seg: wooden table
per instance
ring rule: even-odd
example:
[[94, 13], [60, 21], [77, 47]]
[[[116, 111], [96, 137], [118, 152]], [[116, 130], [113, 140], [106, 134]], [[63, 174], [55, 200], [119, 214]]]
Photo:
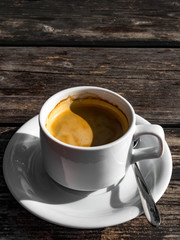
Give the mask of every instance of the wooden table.
[[[1, 0], [0, 5], [0, 136], [0, 159], [1, 163], [0, 172], [0, 240], [21, 239], [101, 239], [180, 239], [180, 159], [179, 155], [180, 149], [180, 33], [180, 1], [159, 0], [155, 1], [126, 1], [120, 0], [110, 1], [106, 0], [88, 1], [73, 0], [65, 1], [55, 1]], [[148, 224], [144, 215], [123, 224], [96, 230], [84, 230], [67, 228], [51, 224], [34, 216], [18, 204], [9, 191], [3, 178], [2, 163], [5, 149], [8, 142], [18, 128], [31, 118], [39, 113], [42, 104], [51, 95], [63, 89], [80, 85], [93, 85], [107, 88], [117, 92], [129, 100], [137, 113], [152, 123], [160, 124], [164, 128], [166, 139], [171, 151], [173, 160], [173, 174], [168, 188], [158, 203], [162, 218], [161, 227], [155, 228]]]

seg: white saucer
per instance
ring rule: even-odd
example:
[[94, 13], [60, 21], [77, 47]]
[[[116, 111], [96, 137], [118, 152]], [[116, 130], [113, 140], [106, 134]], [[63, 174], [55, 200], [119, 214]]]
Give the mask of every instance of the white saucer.
[[[136, 182], [132, 168], [129, 169], [124, 179], [114, 188], [106, 192], [87, 193], [78, 191], [70, 190], [57, 184], [48, 176], [44, 170], [42, 162], [39, 135], [39, 130], [38, 115], [23, 125], [14, 135], [11, 139], [6, 149], [3, 161], [3, 168], [5, 180], [10, 191], [15, 198], [22, 206], [35, 215], [47, 221], [60, 225], [77, 228], [100, 228], [123, 223], [137, 217], [143, 213]], [[155, 201], [158, 201], [165, 191], [169, 183], [172, 171], [172, 158], [166, 142], [163, 157], [157, 159], [142, 161], [139, 164], [142, 173], [148, 186], [150, 188]], [[156, 141], [153, 137], [147, 136], [143, 136], [138, 147], [154, 145]], [[137, 124], [149, 124], [147, 121], [139, 116], [137, 116]]]

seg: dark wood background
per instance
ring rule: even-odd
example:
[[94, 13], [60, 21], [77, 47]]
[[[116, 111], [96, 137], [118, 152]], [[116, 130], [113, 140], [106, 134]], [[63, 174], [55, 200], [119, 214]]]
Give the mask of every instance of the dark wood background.
[[[0, 240], [23, 239], [95, 239], [99, 240], [112, 239], [180, 239], [180, 109], [180, 1], [159, 0], [155, 1], [118, 0], [112, 1], [105, 0], [89, 1], [72, 0], [64, 1], [46, 0], [42, 1], [14, 0], [0, 0], [0, 7], [0, 153]], [[8, 142], [17, 129], [29, 119], [38, 114], [42, 104], [48, 97], [62, 89], [80, 85], [91, 85], [103, 87], [113, 90], [127, 98], [131, 103], [137, 113], [152, 123], [160, 124], [164, 128], [167, 142], [171, 150], [173, 161], [173, 172], [170, 184], [165, 193], [159, 201], [158, 206], [162, 216], [162, 223], [159, 228], [155, 228], [148, 224], [144, 215], [126, 223], [112, 227], [93, 230], [78, 230], [57, 226], [46, 222], [34, 216], [21, 207], [12, 196], [4, 181], [2, 170], [3, 155]]]
[[106, 0], [98, 0], [94, 1], [88, 0], [71, 0], [65, 1], [51, 0], [1, 0], [0, 3], [0, 37], [0, 45], [36, 45], [40, 46], [45, 45], [61, 45], [85, 46], [89, 45], [94, 46], [134, 46], [179, 46], [180, 40], [180, 23], [179, 19], [180, 15], [180, 0], [173, 1], [163, 0], [116, 0], [112, 1]]

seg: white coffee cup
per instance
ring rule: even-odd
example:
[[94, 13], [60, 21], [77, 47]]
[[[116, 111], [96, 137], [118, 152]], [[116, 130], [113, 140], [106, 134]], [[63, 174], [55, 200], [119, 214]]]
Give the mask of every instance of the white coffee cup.
[[[41, 109], [39, 117], [40, 131], [40, 138], [44, 164], [46, 170], [50, 177], [58, 183], [68, 188], [83, 191], [93, 191], [113, 186], [121, 180], [125, 175], [128, 169], [131, 164], [140, 160], [156, 158], [160, 157], [162, 154], [164, 146], [164, 132], [161, 126], [157, 125], [135, 125], [136, 117], [133, 108], [127, 100], [118, 94], [109, 90], [103, 88], [88, 86], [80, 86], [60, 91], [48, 99], [44, 104]], [[59, 102], [70, 96], [79, 97], [83, 95], [89, 96], [94, 95], [115, 105], [124, 112], [127, 117], [129, 125], [128, 131], [121, 137], [113, 142], [104, 145], [91, 147], [82, 147], [70, 145], [60, 141], [51, 135], [45, 127], [46, 120], [49, 114]], [[159, 144], [155, 147], [137, 149], [133, 149], [133, 143], [139, 136], [147, 134], [157, 137]]]

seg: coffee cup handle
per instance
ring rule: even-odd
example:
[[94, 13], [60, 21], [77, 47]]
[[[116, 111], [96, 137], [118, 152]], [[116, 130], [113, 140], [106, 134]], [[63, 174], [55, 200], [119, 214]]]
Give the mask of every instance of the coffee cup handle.
[[140, 136], [145, 135], [151, 135], [155, 136], [158, 140], [159, 143], [158, 146], [152, 147], [141, 148], [137, 149], [133, 149], [132, 152], [131, 164], [132, 164], [141, 160], [156, 158], [158, 158], [163, 154], [165, 137], [164, 136], [164, 132], [162, 127], [158, 125], [154, 125], [148, 124], [150, 125], [138, 125], [136, 126], [136, 130], [133, 139], [133, 141], [136, 141]]

